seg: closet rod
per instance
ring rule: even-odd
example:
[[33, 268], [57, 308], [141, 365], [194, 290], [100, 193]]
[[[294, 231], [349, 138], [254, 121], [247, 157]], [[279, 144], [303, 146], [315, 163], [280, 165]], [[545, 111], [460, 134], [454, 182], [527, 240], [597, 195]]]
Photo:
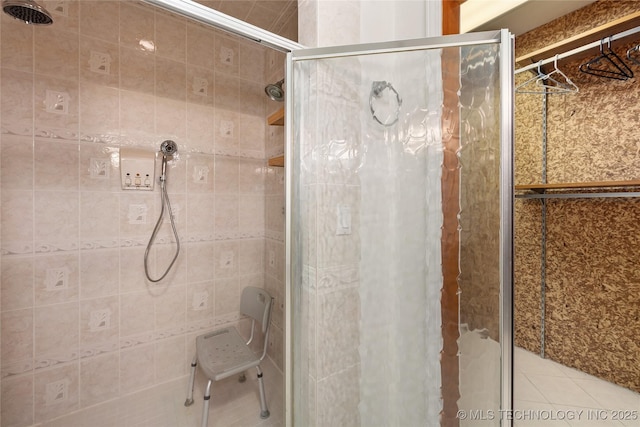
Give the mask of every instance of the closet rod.
[[[558, 55], [557, 54], [557, 59], [563, 59], [585, 51], [596, 47], [600, 47], [602, 40], [608, 39], [612, 41], [618, 40], [640, 32], [640, 26], [639, 26], [611, 36], [593, 42], [571, 50]], [[556, 58], [555, 54], [553, 57], [537, 62], [515, 70], [515, 74], [517, 74], [538, 68], [540, 66], [554, 62]]]

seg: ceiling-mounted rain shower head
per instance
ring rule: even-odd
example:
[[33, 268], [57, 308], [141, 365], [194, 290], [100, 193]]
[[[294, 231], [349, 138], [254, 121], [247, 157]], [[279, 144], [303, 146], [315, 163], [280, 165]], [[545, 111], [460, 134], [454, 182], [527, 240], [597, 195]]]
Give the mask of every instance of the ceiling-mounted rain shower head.
[[3, 0], [2, 5], [3, 11], [14, 18], [22, 21], [28, 24], [41, 25], [49, 25], [53, 23], [53, 19], [47, 10], [32, 0]]
[[284, 99], [284, 91], [282, 87], [284, 83], [284, 78], [278, 82], [274, 84], [270, 84], [265, 87], [265, 92], [269, 98], [275, 101], [282, 102]]

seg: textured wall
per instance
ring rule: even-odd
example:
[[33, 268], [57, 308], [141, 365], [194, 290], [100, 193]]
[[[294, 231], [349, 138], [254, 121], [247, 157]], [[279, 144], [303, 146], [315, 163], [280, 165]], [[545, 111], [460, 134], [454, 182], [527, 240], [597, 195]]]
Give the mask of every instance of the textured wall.
[[514, 221], [516, 225], [514, 240], [514, 257], [515, 292], [514, 299], [514, 322], [516, 345], [535, 353], [540, 353], [541, 309], [541, 289], [540, 285], [541, 253], [541, 205], [539, 201], [530, 201], [516, 200], [514, 208]]
[[[240, 290], [245, 285], [267, 286], [277, 297], [270, 354], [281, 367], [282, 318], [283, 240], [282, 173], [265, 167], [265, 158], [282, 143], [281, 133], [266, 133], [267, 99], [262, 91], [266, 81], [282, 71], [282, 56], [268, 54], [259, 46], [133, 2], [99, 2], [60, 2], [53, 12], [55, 23], [47, 28], [27, 26], [3, 14], [0, 20], [2, 41], [1, 98], [2, 191], [1, 256], [2, 292], [2, 425], [26, 426], [185, 375], [197, 334], [216, 325], [237, 321]], [[167, 137], [177, 141], [180, 158], [170, 163], [168, 187], [183, 248], [173, 273], [156, 286], [145, 282], [142, 264], [144, 250], [159, 211], [159, 193], [120, 191], [118, 152], [123, 145], [155, 150]], [[151, 258], [152, 273], [159, 274], [174, 247], [165, 244], [170, 234], [165, 223]], [[145, 214], [131, 217], [132, 209]]]
[[[638, 315], [640, 284], [637, 269], [639, 262], [637, 232], [638, 203], [631, 199], [609, 199], [605, 200], [562, 200], [548, 202], [547, 223], [547, 310], [545, 334], [547, 357], [637, 391], [639, 390], [640, 366], [637, 361], [640, 320]], [[547, 181], [551, 183], [635, 179], [640, 171], [640, 140], [637, 135], [638, 98], [640, 91], [636, 78], [625, 81], [610, 80], [581, 73], [578, 69], [582, 61], [569, 61], [560, 67], [581, 90], [578, 94], [549, 96], [548, 121]], [[517, 201], [516, 206], [516, 345], [538, 352], [540, 343], [540, 201]], [[516, 57], [636, 11], [640, 10], [639, 2], [602, 0], [516, 38]], [[517, 94], [516, 99], [516, 184], [539, 182], [541, 178], [541, 117], [542, 101], [540, 95]], [[612, 44], [614, 51], [623, 58], [627, 49], [640, 42], [640, 38], [626, 43]], [[635, 73], [640, 72], [638, 65], [630, 65]]]

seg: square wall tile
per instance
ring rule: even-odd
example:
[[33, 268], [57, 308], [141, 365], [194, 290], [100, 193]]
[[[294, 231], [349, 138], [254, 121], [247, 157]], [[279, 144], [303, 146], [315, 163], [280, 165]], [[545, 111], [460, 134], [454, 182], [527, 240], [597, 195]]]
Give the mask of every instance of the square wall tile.
[[119, 114], [119, 94], [117, 89], [89, 82], [84, 80], [80, 85], [80, 132], [82, 140], [110, 143], [112, 139], [118, 135], [120, 131]]
[[186, 85], [187, 98], [188, 102], [198, 104], [210, 106], [214, 106], [214, 73], [211, 69], [190, 65], [187, 66]]
[[215, 97], [214, 103], [217, 110], [231, 111], [234, 112], [238, 111], [239, 105], [238, 97], [240, 85], [240, 80], [233, 76], [219, 72], [215, 72], [215, 84], [214, 88], [216, 96]]
[[81, 36], [79, 50], [80, 76], [80, 80], [111, 87], [118, 88], [120, 83], [120, 51], [118, 45], [90, 37]]
[[[120, 279], [120, 293], [139, 292], [146, 291], [147, 283], [145, 276], [143, 263], [144, 259], [145, 247], [134, 247], [130, 248], [121, 248], [119, 256], [120, 268], [119, 281]], [[154, 256], [150, 256], [148, 260], [149, 271], [156, 272], [155, 266], [156, 264]]]
[[33, 252], [33, 191], [12, 191], [3, 189], [0, 196], [2, 201], [1, 210], [1, 239], [3, 247], [10, 253], [13, 246], [18, 253]]
[[146, 344], [130, 349], [120, 351], [120, 387], [121, 393], [127, 393], [147, 387], [153, 384], [155, 377], [155, 344]]
[[265, 82], [265, 50], [252, 43], [243, 42], [240, 44], [239, 73], [240, 77], [256, 82], [263, 87]]
[[36, 74], [62, 77], [69, 80], [77, 82], [78, 78], [79, 41], [77, 33], [57, 29], [52, 25], [46, 32], [42, 31], [36, 31], [34, 43], [35, 65], [34, 69]]
[[34, 305], [33, 290], [34, 285], [33, 270], [33, 258], [29, 257], [3, 257], [0, 268], [1, 292], [1, 311], [17, 310], [31, 307]]
[[120, 321], [119, 304], [119, 300], [117, 296], [99, 298], [80, 301], [80, 348], [85, 352], [94, 354], [113, 349], [114, 350], [118, 348], [119, 340], [119, 327]]
[[213, 193], [190, 193], [187, 197], [187, 214], [186, 223], [187, 233], [189, 237], [196, 241], [203, 240], [208, 240], [213, 234], [215, 229], [214, 226], [215, 199]]
[[187, 105], [184, 99], [165, 98], [157, 97], [155, 105], [156, 109], [156, 135], [159, 140], [170, 139], [176, 141], [182, 141], [186, 139], [186, 133]]
[[34, 347], [33, 337], [34, 327], [34, 313], [32, 308], [2, 312], [1, 319], [1, 332], [2, 339], [1, 356], [2, 366], [21, 360], [32, 360]]
[[238, 242], [239, 253], [238, 266], [239, 274], [244, 275], [258, 274], [264, 272], [264, 239], [246, 239]]
[[1, 19], [1, 29], [0, 36], [3, 43], [0, 47], [2, 68], [11, 69], [28, 72], [32, 72], [34, 63], [33, 54], [34, 26], [24, 24], [4, 14]]
[[209, 320], [213, 318], [214, 314], [214, 281], [201, 282], [189, 283], [187, 287], [187, 298], [186, 319], [187, 323]]
[[239, 211], [238, 220], [238, 226], [241, 231], [251, 235], [259, 234], [260, 230], [265, 230], [265, 197], [262, 195], [240, 195], [238, 207]]
[[80, 299], [88, 299], [114, 295], [118, 294], [119, 286], [119, 263], [120, 257], [118, 249], [102, 249], [104, 250], [84, 251], [80, 253]]
[[192, 150], [209, 154], [214, 152], [214, 136], [216, 130], [214, 124], [215, 112], [213, 106], [194, 103], [191, 102], [187, 104], [187, 120], [186, 137], [190, 144]]
[[188, 64], [202, 67], [210, 69], [214, 69], [213, 51], [215, 36], [215, 32], [213, 29], [204, 27], [200, 25], [191, 23], [187, 23], [187, 47], [186, 51]]
[[185, 346], [185, 337], [170, 338], [165, 340], [159, 341], [155, 344], [156, 374], [156, 381], [163, 382], [186, 375], [189, 366], [185, 362], [186, 349]]
[[182, 101], [186, 101], [187, 69], [185, 63], [179, 62], [164, 58], [156, 57], [156, 64], [155, 75], [156, 81], [155, 86], [156, 96]]
[[123, 337], [149, 332], [154, 330], [155, 319], [154, 298], [147, 292], [138, 292], [134, 293], [124, 294], [120, 296], [120, 335]]
[[121, 186], [120, 175], [120, 160], [118, 147], [108, 146], [86, 142], [80, 143], [80, 191], [120, 191]]
[[215, 316], [217, 317], [239, 311], [241, 290], [239, 282], [235, 277], [231, 279], [219, 279], [215, 280]]
[[240, 241], [228, 240], [230, 241], [217, 241], [214, 245], [214, 256], [215, 278], [227, 278], [234, 277], [238, 274], [239, 268], [239, 247]]
[[80, 240], [83, 248], [97, 248], [106, 247], [111, 248], [119, 246], [119, 219], [117, 215], [120, 200], [118, 193], [104, 192], [80, 192]]
[[34, 149], [35, 189], [42, 190], [78, 191], [79, 182], [79, 147], [77, 143], [55, 142], [46, 140], [36, 139]]
[[239, 163], [239, 193], [247, 193], [260, 195], [264, 195], [265, 191], [265, 181], [267, 169], [264, 160], [241, 159]]
[[178, 18], [162, 11], [157, 10], [155, 14], [156, 20], [156, 31], [155, 35], [156, 55], [181, 62], [186, 62], [186, 47], [187, 27], [186, 20], [182, 18]]
[[117, 353], [111, 353], [83, 360], [80, 363], [80, 407], [86, 407], [100, 403], [118, 396], [119, 390], [119, 358]]
[[155, 99], [153, 95], [139, 91], [131, 90], [120, 90], [119, 95], [119, 109], [120, 131], [122, 138], [126, 141], [131, 141], [132, 145], [135, 141], [154, 139], [159, 139], [155, 134]]
[[124, 47], [120, 47], [120, 90], [128, 90], [151, 95], [155, 94], [155, 60], [153, 55], [148, 52], [138, 50]]
[[239, 160], [236, 158], [224, 157], [220, 156], [216, 158], [214, 167], [215, 173], [215, 188], [216, 194], [237, 194], [239, 189], [238, 185], [239, 181]]
[[[265, 85], [262, 83], [257, 83], [249, 81], [243, 81], [239, 88], [238, 97], [239, 95], [239, 103], [241, 110], [248, 115], [255, 117], [261, 121], [267, 123], [264, 119], [265, 115], [265, 106], [268, 99], [265, 95], [264, 89]], [[263, 143], [264, 137], [259, 141]]]
[[0, 159], [0, 177], [2, 189], [21, 190], [33, 190], [34, 177], [34, 145], [32, 137], [3, 134], [0, 138], [1, 144], [2, 155]]
[[77, 301], [79, 296], [79, 279], [80, 273], [78, 252], [58, 254], [48, 254], [36, 257], [34, 260], [34, 269], [35, 305], [40, 306]]
[[119, 33], [120, 2], [106, 0], [102, 1], [80, 2], [80, 34], [93, 37], [105, 41], [113, 43], [118, 43], [120, 34]]
[[33, 134], [34, 107], [33, 88], [33, 74], [16, 71], [7, 69], [3, 69], [0, 84], [0, 116], [2, 127], [2, 133], [10, 133], [27, 136]]
[[34, 377], [35, 403], [35, 416], [36, 422], [42, 422], [59, 416], [72, 411], [79, 409], [79, 363], [75, 362], [68, 365], [51, 369], [36, 373]]
[[34, 398], [33, 389], [34, 383], [32, 374], [3, 378], [1, 385], [1, 417], [3, 425], [21, 427], [31, 426], [34, 422]]
[[214, 156], [208, 155], [203, 155], [193, 154], [188, 157], [186, 162], [187, 186], [187, 191], [190, 193], [210, 193], [214, 191], [214, 177], [215, 165]]
[[167, 289], [152, 289], [150, 292], [154, 295], [155, 311], [155, 327], [157, 331], [175, 330], [179, 330], [185, 326], [186, 318], [186, 287], [167, 284]]
[[120, 3], [119, 26], [120, 34], [119, 40], [121, 46], [133, 49], [141, 50], [146, 49], [151, 52], [155, 52], [155, 14], [152, 6], [125, 1]]
[[35, 350], [36, 358], [51, 358], [54, 360], [70, 360], [74, 355], [77, 356], [79, 348], [79, 307], [77, 302], [73, 302], [48, 306], [38, 307], [34, 310]]
[[202, 243], [195, 243], [187, 245], [187, 274], [188, 282], [200, 282], [213, 280], [214, 276], [215, 268], [212, 261], [214, 258], [214, 242], [204, 242]]
[[239, 220], [238, 215], [239, 203], [238, 196], [234, 194], [215, 195], [215, 222], [214, 222], [216, 234], [221, 233], [234, 233], [238, 230]]

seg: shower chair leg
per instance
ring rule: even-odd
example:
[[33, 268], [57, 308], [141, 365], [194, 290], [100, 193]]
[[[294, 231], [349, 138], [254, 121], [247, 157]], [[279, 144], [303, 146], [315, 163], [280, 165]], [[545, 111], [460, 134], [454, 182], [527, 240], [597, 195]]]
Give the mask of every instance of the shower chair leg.
[[269, 418], [270, 414], [266, 402], [264, 385], [263, 380], [263, 374], [261, 370], [259, 364], [256, 368], [258, 373], [257, 376], [259, 385], [260, 397], [260, 402], [261, 410], [260, 417], [263, 419]]
[[194, 403], [193, 396], [194, 385], [195, 377], [195, 373], [197, 365], [197, 354], [193, 358], [191, 365], [189, 382], [188, 384], [187, 397], [185, 401], [184, 406], [189, 406]]
[[212, 381], [213, 380], [209, 379], [205, 390], [204, 397], [203, 413], [202, 418], [202, 422], [201, 427], [208, 427], [208, 420], [210, 400], [210, 397]]

